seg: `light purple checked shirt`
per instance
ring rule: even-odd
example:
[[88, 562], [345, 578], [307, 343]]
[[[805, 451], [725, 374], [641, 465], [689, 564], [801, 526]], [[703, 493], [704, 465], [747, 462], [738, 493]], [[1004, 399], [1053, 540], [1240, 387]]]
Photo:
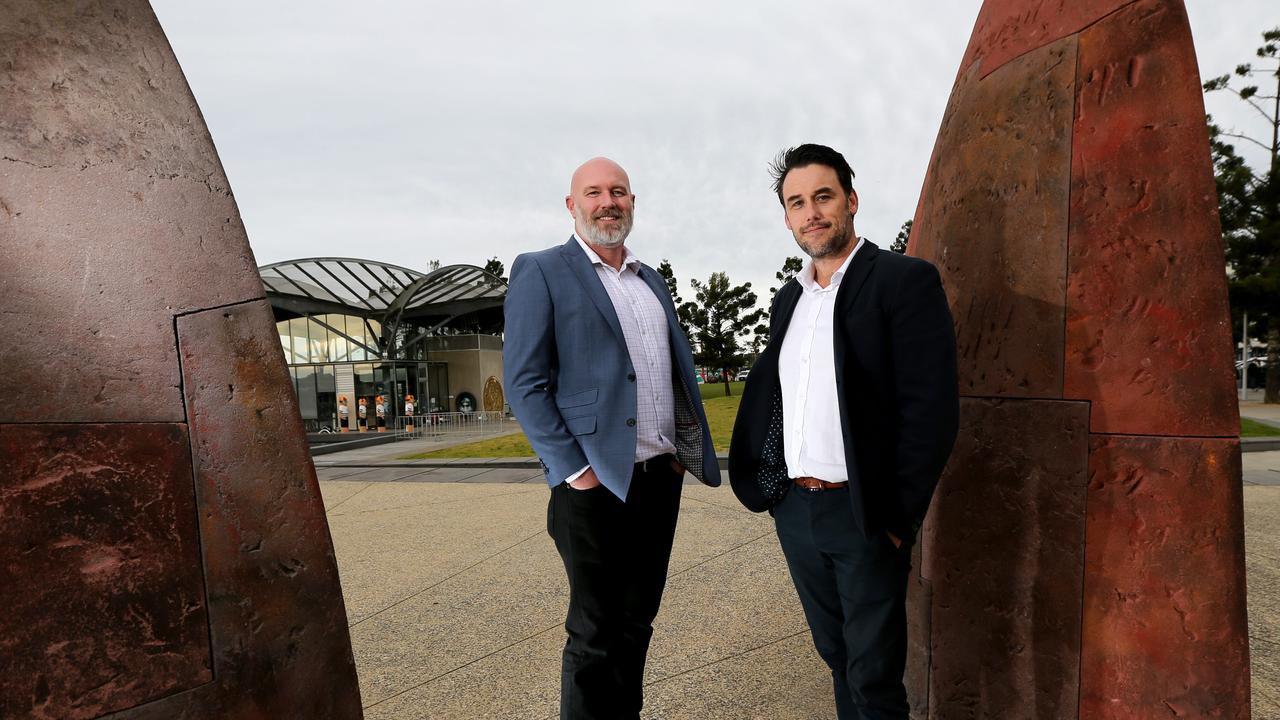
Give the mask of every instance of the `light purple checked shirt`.
[[[668, 322], [664, 308], [652, 289], [638, 274], [641, 261], [626, 247], [621, 270], [616, 270], [603, 261], [586, 243], [575, 234], [575, 239], [588, 257], [611, 301], [620, 324], [636, 376], [637, 411], [635, 461], [640, 462], [662, 454], [675, 453], [675, 418]], [[588, 469], [588, 464], [565, 481], [573, 482]]]

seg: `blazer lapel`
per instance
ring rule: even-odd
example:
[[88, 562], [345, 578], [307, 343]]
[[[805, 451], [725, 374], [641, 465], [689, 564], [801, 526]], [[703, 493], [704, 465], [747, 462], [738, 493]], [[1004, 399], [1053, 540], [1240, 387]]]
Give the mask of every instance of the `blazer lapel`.
[[801, 290], [797, 281], [793, 279], [783, 286], [779, 291], [780, 296], [777, 307], [775, 309], [776, 317], [772, 319], [769, 341], [766, 351], [777, 352], [780, 347], [788, 329], [790, 320], [800, 297]]
[[574, 275], [616, 336], [617, 340], [625, 346], [625, 339], [615, 309], [592, 264], [575, 239], [571, 237], [561, 250], [562, 255]]
[[879, 253], [879, 247], [869, 241], [864, 241], [862, 248], [857, 251], [837, 291], [836, 306], [841, 312], [847, 312], [851, 307], [861, 288], [869, 276]]

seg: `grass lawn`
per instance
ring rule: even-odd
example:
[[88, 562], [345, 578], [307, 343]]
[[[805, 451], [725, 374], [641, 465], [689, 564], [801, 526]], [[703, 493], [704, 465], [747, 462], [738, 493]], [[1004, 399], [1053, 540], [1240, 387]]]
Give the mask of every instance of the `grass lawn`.
[[[398, 459], [442, 459], [508, 457], [531, 457], [535, 455], [523, 432], [496, 438], [487, 439], [430, 452], [404, 456]], [[732, 383], [734, 395], [727, 398], [723, 397], [723, 385], [712, 386], [713, 393], [704, 393], [704, 398], [712, 397], [704, 402], [714, 444], [718, 452], [727, 452], [733, 426], [738, 408], [742, 383]]]
[[1246, 418], [1241, 418], [1241, 437], [1251, 437], [1280, 436], [1280, 429], [1269, 425]]
[[[715, 399], [724, 399], [724, 383], [717, 383], [715, 384], [702, 384], [698, 386], [704, 402]], [[735, 398], [741, 395], [745, 381], [729, 383], [731, 393], [731, 397]]]
[[[399, 459], [440, 459], [506, 457], [532, 457], [534, 454], [526, 437], [521, 433], [483, 440], [431, 452], [407, 456]], [[704, 405], [706, 411], [714, 445], [718, 453], [727, 452], [733, 426], [739, 406], [742, 383], [731, 383], [733, 395], [724, 398], [722, 385], [702, 385]], [[1241, 437], [1280, 436], [1280, 429], [1254, 420], [1241, 418]]]

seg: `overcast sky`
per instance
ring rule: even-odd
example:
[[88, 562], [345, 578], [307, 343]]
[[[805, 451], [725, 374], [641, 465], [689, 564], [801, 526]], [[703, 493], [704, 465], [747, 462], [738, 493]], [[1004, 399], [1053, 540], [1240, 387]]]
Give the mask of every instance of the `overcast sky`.
[[[358, 256], [425, 270], [429, 262], [482, 264], [496, 254], [508, 267], [517, 253], [564, 242], [573, 226], [563, 203], [572, 169], [595, 154], [611, 156], [628, 170], [637, 199], [635, 227], [627, 245], [651, 266], [669, 257], [689, 300], [688, 279], [724, 269], [734, 282], [750, 281], [763, 300], [784, 257], [798, 253], [769, 187], [766, 165], [781, 147], [813, 141], [840, 149], [854, 166], [860, 201], [857, 232], [885, 247], [914, 212], [929, 155], [981, 1], [745, 3], [716, 0], [626, 3], [545, 2], [285, 3], [152, 1], [202, 110], [233, 188], [258, 264], [311, 256]], [[1262, 30], [1280, 24], [1276, 0], [1187, 1], [1202, 76], [1218, 75], [1251, 58]], [[1220, 92], [1207, 98], [1208, 110], [1231, 126], [1262, 131], [1240, 103]]]

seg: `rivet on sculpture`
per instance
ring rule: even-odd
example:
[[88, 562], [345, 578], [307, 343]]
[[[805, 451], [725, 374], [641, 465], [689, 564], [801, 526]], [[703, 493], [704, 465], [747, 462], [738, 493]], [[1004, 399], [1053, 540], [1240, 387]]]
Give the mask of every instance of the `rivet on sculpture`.
[[142, 1], [51, 3], [34, 0], [0, 0], [0, 288], [4, 308], [0, 315], [0, 459], [0, 718], [359, 718], [362, 712], [337, 571], [317, 483], [271, 315], [229, 186], [192, 94], [148, 4]]
[[939, 265], [957, 324], [962, 402], [962, 433], [922, 534], [919, 576], [910, 588], [913, 644], [908, 683], [918, 718], [1084, 718], [1250, 717], [1238, 423], [1222, 244], [1198, 72], [1182, 0], [1027, 2], [988, 0], [983, 6], [946, 110], [917, 211], [909, 251]]

